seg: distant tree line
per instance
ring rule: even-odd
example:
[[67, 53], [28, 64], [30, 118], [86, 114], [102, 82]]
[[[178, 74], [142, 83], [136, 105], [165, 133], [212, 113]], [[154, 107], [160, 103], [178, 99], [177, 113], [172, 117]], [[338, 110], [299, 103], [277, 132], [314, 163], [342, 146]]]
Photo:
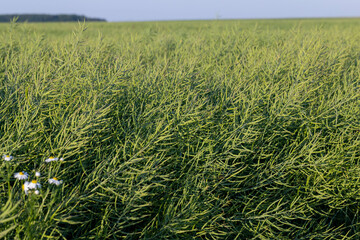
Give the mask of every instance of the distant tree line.
[[9, 22], [15, 18], [17, 18], [17, 22], [60, 22], [85, 21], [106, 21], [105, 19], [95, 18], [91, 18], [81, 15], [68, 15], [66, 14], [58, 15], [38, 14], [9, 14], [5, 15], [0, 15], [0, 22]]

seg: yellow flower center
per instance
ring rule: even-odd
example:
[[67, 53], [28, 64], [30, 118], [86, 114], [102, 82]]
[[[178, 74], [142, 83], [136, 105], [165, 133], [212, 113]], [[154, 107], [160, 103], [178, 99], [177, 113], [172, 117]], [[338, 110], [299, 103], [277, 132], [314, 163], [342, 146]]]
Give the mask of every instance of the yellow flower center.
[[19, 172], [19, 175], [24, 175], [24, 173], [23, 172]]
[[49, 156], [49, 159], [53, 159], [55, 158], [51, 156], [50, 158]]
[[4, 157], [8, 158], [11, 156], [7, 155]]
[[32, 180], [32, 183], [37, 183], [37, 180]]
[[59, 180], [55, 177], [52, 179], [57, 180]]
[[25, 187], [23, 183], [22, 186], [22, 190], [25, 190]]

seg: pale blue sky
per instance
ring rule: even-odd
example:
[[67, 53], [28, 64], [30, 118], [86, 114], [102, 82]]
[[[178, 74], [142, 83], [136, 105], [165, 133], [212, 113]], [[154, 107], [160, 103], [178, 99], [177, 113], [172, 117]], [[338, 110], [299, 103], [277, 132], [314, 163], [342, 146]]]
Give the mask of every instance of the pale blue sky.
[[57, 14], [61, 13], [70, 14], [78, 14], [85, 15], [89, 17], [97, 17], [104, 18], [109, 21], [141, 21], [174, 20], [209, 19], [214, 19], [219, 16], [222, 19], [274, 18], [292, 18], [315, 17], [360, 17], [360, 0], [129, 0], [127, 1], [119, 0], [19, 0], [5, 0], [1, 2], [0, 14], [23, 13], [40, 13]]

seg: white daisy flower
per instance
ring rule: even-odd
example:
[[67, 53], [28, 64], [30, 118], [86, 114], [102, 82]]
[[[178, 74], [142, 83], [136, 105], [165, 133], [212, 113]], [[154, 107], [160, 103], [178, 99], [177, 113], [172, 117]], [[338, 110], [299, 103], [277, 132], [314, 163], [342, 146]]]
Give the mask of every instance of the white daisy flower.
[[30, 183], [26, 181], [22, 186], [22, 188], [26, 195], [28, 194], [28, 183]]
[[24, 190], [26, 195], [27, 195], [29, 190], [34, 189], [36, 190], [41, 188], [41, 184], [36, 181], [38, 180], [32, 180], [31, 182], [25, 181], [25, 182], [22, 186], [23, 190]]
[[38, 180], [31, 180], [33, 181], [29, 182], [28, 187], [28, 189], [40, 189], [41, 188], [41, 184], [36, 181]]
[[62, 180], [58, 180], [55, 176], [54, 178], [48, 180], [49, 182], [49, 184], [54, 184], [58, 186], [59, 185], [63, 183], [63, 181]]
[[58, 160], [62, 161], [65, 159], [62, 158], [50, 157], [46, 159], [45, 162], [47, 162], [58, 161]]
[[29, 175], [27, 175], [29, 174], [23, 171], [21, 172], [16, 173], [15, 172], [14, 177], [19, 180], [23, 180], [27, 179]]
[[35, 172], [35, 176], [38, 177], [42, 176], [41, 175], [40, 172]]
[[10, 161], [15, 157], [8, 155], [3, 155], [3, 159], [6, 161]]
[[40, 193], [39, 190], [35, 190], [35, 192], [34, 193], [38, 195]]

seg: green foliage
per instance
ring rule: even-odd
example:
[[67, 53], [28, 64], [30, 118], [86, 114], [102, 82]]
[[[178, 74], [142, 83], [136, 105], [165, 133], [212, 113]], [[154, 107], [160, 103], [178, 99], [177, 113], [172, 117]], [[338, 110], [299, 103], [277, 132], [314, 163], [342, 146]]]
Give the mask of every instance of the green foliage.
[[0, 22], [9, 22], [13, 20], [15, 18], [19, 22], [68, 22], [87, 21], [106, 21], [105, 19], [95, 18], [89, 18], [84, 16], [76, 15], [62, 14], [58, 15], [40, 14], [8, 14], [4, 15], [0, 15]]
[[[9, 239], [353, 239], [359, 238], [360, 162], [360, 72], [359, 63], [360, 41], [359, 19], [331, 20], [309, 20], [163, 22], [159, 23], [91, 23], [87, 26], [71, 24], [7, 24], [0, 27], [0, 154], [10, 154], [16, 157], [11, 162], [0, 161], [0, 238]], [[13, 172], [33, 170], [49, 172], [49, 176], [41, 176], [41, 182], [54, 175], [65, 181], [59, 188], [42, 190], [40, 195], [24, 195], [18, 181], [13, 178]], [[44, 163], [44, 159], [51, 155], [64, 157], [64, 162]]]

